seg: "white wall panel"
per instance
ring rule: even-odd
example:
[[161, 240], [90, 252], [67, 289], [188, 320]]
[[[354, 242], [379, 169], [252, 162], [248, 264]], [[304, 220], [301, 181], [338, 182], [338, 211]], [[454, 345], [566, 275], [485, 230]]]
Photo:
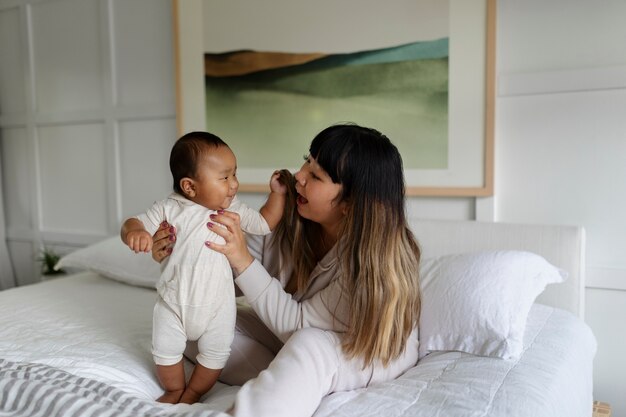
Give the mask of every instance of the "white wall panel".
[[34, 252], [32, 242], [28, 241], [8, 241], [8, 250], [10, 254], [14, 268], [17, 285], [25, 285], [34, 283], [39, 281], [39, 272], [36, 260], [37, 254]]
[[117, 0], [113, 2], [114, 48], [115, 75], [117, 82], [117, 103], [123, 105], [150, 104], [169, 104], [174, 108], [175, 97], [174, 84], [174, 63], [172, 51], [173, 34], [172, 29], [171, 0]]
[[626, 291], [611, 291], [599, 289], [587, 289], [586, 294], [586, 320], [592, 329], [598, 343], [598, 348], [593, 367], [594, 379], [594, 399], [610, 403], [612, 408], [612, 415], [616, 417], [624, 416], [626, 401], [624, 397], [625, 381], [624, 374], [626, 367], [623, 360], [626, 343], [626, 335], [621, 324], [626, 312]]
[[600, 2], [585, 0], [566, 0], [556, 1], [534, 0], [498, 0], [498, 35], [497, 42], [499, 46], [497, 51], [498, 73], [546, 71], [560, 70], [570, 68], [603, 67], [624, 64], [626, 39], [626, 32], [624, 28], [624, 16], [626, 16], [626, 2], [622, 0], [604, 0]]
[[121, 217], [142, 210], [155, 199], [167, 195], [171, 187], [167, 160], [175, 135], [172, 12], [170, 0], [0, 0], [0, 144], [3, 149], [2, 164], [5, 205], [6, 229], [13, 263], [19, 285], [39, 281], [38, 269], [33, 264], [37, 249], [42, 245], [67, 248], [83, 246], [109, 235], [118, 234]]
[[98, 0], [60, 0], [32, 4], [32, 23], [33, 49], [36, 92], [36, 107], [39, 112], [60, 112], [99, 108], [103, 103], [103, 72], [101, 66], [101, 40], [99, 18], [100, 9]]
[[624, 71], [626, 67], [626, 27], [623, 22], [626, 11], [626, 1], [610, 0], [600, 3], [582, 0], [547, 2], [540, 0], [498, 0], [497, 66], [500, 86], [496, 112], [496, 220], [530, 223], [554, 223], [583, 225], [587, 233], [587, 282], [589, 286], [609, 289], [586, 289], [586, 320], [600, 343], [594, 363], [594, 399], [610, 403], [614, 415], [626, 415], [626, 398], [623, 393], [626, 382], [625, 339], [620, 331], [621, 318], [625, 316], [626, 283], [626, 163], [626, 124], [623, 120], [626, 98]]
[[626, 266], [626, 240], [623, 232], [626, 228], [626, 124], [622, 113], [626, 106], [626, 90], [605, 91], [505, 98], [500, 100], [498, 111], [500, 121], [496, 168], [499, 176], [496, 187], [498, 219], [507, 221], [585, 225], [587, 233], [587, 266]]
[[415, 197], [411, 198], [407, 198], [406, 209], [408, 218], [436, 219], [449, 220], [473, 220], [476, 216], [476, 199], [472, 198], [446, 198], [442, 199], [438, 198]]
[[25, 111], [25, 95], [24, 90], [25, 86], [23, 58], [21, 52], [22, 32], [20, 22], [20, 12], [18, 8], [13, 8], [0, 11], [0, 57], [2, 57], [2, 68], [0, 71], [0, 102], [0, 111], [2, 114], [22, 112]]
[[104, 127], [100, 124], [86, 124], [82, 125], [67, 125], [42, 127], [38, 129], [38, 140], [42, 210], [42, 231], [63, 231], [69, 233], [74, 232], [80, 234], [107, 234], [107, 173], [105, 167]]
[[30, 178], [33, 168], [30, 162], [27, 132], [25, 128], [3, 128], [1, 140], [2, 172], [6, 226], [9, 231], [22, 229], [29, 230], [33, 227], [31, 213], [33, 202], [32, 198], [33, 194]]
[[119, 126], [120, 144], [120, 156], [122, 211], [123, 218], [143, 212], [155, 201], [166, 197], [172, 190], [172, 181], [169, 166], [169, 158], [170, 150], [176, 139], [176, 130], [175, 119], [170, 119], [121, 122]]

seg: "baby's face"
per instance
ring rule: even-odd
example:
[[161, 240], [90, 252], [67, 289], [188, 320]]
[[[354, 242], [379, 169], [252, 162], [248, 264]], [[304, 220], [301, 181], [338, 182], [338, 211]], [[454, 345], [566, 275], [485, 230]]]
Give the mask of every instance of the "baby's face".
[[203, 156], [199, 162], [198, 167], [194, 181], [196, 185], [196, 196], [191, 200], [212, 210], [227, 209], [230, 205], [238, 189], [239, 183], [236, 176], [237, 165], [235, 156], [229, 147], [225, 146], [209, 149]]

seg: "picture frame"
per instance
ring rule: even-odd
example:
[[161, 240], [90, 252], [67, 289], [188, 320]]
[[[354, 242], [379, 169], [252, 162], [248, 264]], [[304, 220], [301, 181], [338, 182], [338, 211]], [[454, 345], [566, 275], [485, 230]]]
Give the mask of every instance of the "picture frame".
[[[365, 28], [354, 38], [363, 38], [363, 32], [371, 33], [371, 38], [364, 40], [369, 48], [380, 48], [406, 42], [413, 34], [401, 33], [403, 25], [410, 28], [447, 24], [449, 32], [448, 143], [447, 165], [442, 168], [405, 168], [406, 192], [408, 196], [459, 197], [485, 197], [493, 195], [494, 179], [495, 65], [496, 0], [449, 0], [446, 19], [428, 13], [428, 8], [442, 3], [438, 0], [399, 0], [393, 4], [356, 0], [341, 2], [345, 10], [332, 0], [310, 2], [294, 4], [291, 0], [272, 0], [272, 8], [266, 3], [246, 2], [245, 7], [237, 6], [239, 0], [173, 0], [175, 56], [177, 128], [179, 135], [196, 130], [207, 130], [207, 112], [205, 90], [204, 54], [244, 50], [301, 52], [321, 50], [318, 37], [329, 39], [325, 45], [321, 39], [324, 52], [337, 53], [347, 50], [359, 50], [363, 45], [351, 45], [349, 37], [341, 36], [342, 44], [329, 28], [336, 27], [345, 34], [348, 19], [358, 18]], [[237, 167], [241, 192], [267, 192], [269, 179], [274, 169], [285, 168], [295, 171], [301, 162], [297, 159], [284, 161], [295, 166], [252, 167], [241, 164]], [[252, 147], [232, 145], [232, 138], [224, 137], [239, 158], [242, 152], [256, 152]], [[313, 135], [308, 134], [304, 139], [303, 155]], [[398, 34], [389, 34], [390, 26], [399, 27]], [[340, 42], [342, 50], [332, 51], [329, 46], [335, 47]], [[380, 24], [380, 20], [394, 22], [392, 26]], [[324, 20], [323, 31], [315, 19]], [[295, 32], [287, 32], [291, 26]]]

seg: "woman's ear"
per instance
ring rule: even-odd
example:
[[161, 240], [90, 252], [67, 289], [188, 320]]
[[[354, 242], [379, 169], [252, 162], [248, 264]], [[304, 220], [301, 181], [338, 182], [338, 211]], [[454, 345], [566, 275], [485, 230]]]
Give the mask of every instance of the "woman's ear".
[[347, 201], [342, 201], [340, 204], [341, 212], [344, 216], [348, 214], [349, 208], [349, 202]]
[[186, 197], [191, 198], [195, 197], [196, 194], [195, 185], [194, 181], [191, 178], [185, 177], [181, 179], [179, 184], [181, 189], [185, 195]]

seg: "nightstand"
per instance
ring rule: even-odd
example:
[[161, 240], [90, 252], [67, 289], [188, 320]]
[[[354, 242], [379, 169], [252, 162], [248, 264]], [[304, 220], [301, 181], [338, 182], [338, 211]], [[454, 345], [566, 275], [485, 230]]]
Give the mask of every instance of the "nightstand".
[[598, 401], [594, 401], [593, 404], [593, 413], [592, 417], [611, 417], [611, 408], [609, 404], [607, 403], [602, 402]]

